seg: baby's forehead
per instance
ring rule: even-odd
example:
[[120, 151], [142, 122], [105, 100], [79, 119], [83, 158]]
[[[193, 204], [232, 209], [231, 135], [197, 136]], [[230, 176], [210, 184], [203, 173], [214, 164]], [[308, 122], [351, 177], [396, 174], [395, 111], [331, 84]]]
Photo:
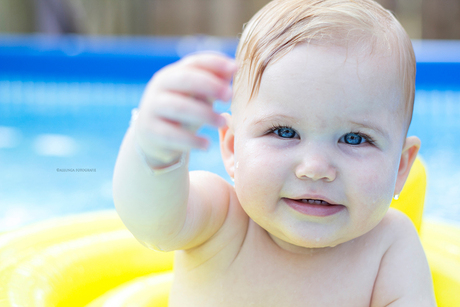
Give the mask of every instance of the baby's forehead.
[[[363, 53], [362, 49], [353, 49], [335, 45], [325, 45], [301, 44], [282, 57], [268, 66], [262, 76], [259, 90], [255, 96], [249, 99], [251, 87], [245, 83], [239, 83], [243, 88], [238, 89], [238, 94], [232, 105], [232, 112], [239, 115], [243, 115], [246, 108], [257, 102], [263, 106], [264, 101], [276, 100], [281, 101], [289, 108], [289, 99], [284, 99], [283, 95], [292, 91], [296, 92], [297, 88], [290, 88], [290, 82], [309, 89], [305, 91], [299, 90], [299, 96], [294, 98], [316, 101], [317, 97], [313, 91], [321, 91], [319, 103], [328, 103], [327, 98], [330, 92], [344, 91], [340, 96], [332, 99], [342, 99], [345, 104], [338, 104], [342, 107], [363, 109], [373, 105], [372, 96], [378, 97], [386, 105], [384, 110], [394, 114], [399, 117], [404, 113], [404, 99], [402, 82], [396, 62], [392, 55], [373, 54]], [[366, 92], [361, 101], [369, 98], [368, 105], [353, 105], [353, 101], [361, 99], [359, 92]], [[354, 96], [357, 92], [359, 96]]]
[[[276, 60], [268, 64], [261, 77], [274, 66], [281, 66], [279, 65], [274, 65], [278, 62], [284, 62], [288, 61], [297, 63], [299, 65], [312, 64], [317, 63], [332, 73], [333, 71], [342, 70], [351, 67], [356, 67], [356, 73], [367, 73], [372, 71], [372, 75], [368, 76], [371, 78], [378, 75], [386, 75], [394, 79], [399, 79], [400, 75], [400, 68], [397, 64], [397, 53], [383, 47], [354, 44], [341, 44], [334, 42], [310, 43], [297, 44], [294, 48], [284, 55]], [[283, 74], [283, 70], [279, 70], [279, 74]]]
[[[329, 82], [336, 80], [337, 84], [346, 82], [351, 83], [369, 83], [378, 88], [391, 83], [392, 88], [397, 88], [403, 91], [403, 81], [400, 67], [395, 53], [378, 53], [370, 51], [355, 45], [349, 45], [347, 46], [329, 43], [314, 44], [310, 43], [302, 43], [274, 61], [270, 62], [261, 74], [261, 79], [255, 95], [261, 87], [272, 86], [277, 86], [277, 83], [283, 84], [283, 81], [290, 80], [305, 79], [305, 85], [322, 81]], [[250, 82], [238, 82], [234, 84], [237, 101], [249, 101], [255, 98], [250, 96], [254, 85]]]

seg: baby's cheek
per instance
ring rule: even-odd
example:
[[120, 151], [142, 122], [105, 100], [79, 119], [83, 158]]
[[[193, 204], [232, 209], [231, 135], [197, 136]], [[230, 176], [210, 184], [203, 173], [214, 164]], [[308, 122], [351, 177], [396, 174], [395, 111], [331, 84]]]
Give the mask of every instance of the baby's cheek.
[[270, 167], [266, 165], [265, 161], [260, 157], [260, 158], [256, 155], [252, 156], [238, 162], [238, 169], [236, 169], [236, 173], [235, 186], [241, 188], [241, 192], [245, 194], [251, 194], [255, 196], [265, 189], [267, 184], [267, 177], [271, 177]]
[[263, 153], [256, 151], [251, 151], [249, 146], [243, 159], [238, 160], [238, 168], [235, 169], [235, 188], [239, 199], [243, 207], [253, 206], [261, 209], [272, 198], [276, 195], [279, 190], [279, 168], [276, 167], [270, 162], [274, 160], [270, 158], [267, 153]]
[[377, 223], [381, 220], [387, 211], [392, 198], [395, 182], [394, 177], [386, 171], [381, 171], [375, 172], [369, 172], [360, 178], [360, 194], [362, 198], [363, 212], [367, 220], [372, 224]]

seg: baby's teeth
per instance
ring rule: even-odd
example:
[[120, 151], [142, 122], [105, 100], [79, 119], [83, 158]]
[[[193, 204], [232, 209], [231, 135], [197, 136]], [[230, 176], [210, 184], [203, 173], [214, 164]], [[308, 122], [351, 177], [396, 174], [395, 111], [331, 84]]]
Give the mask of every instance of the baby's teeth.
[[304, 203], [315, 204], [328, 204], [325, 201], [312, 199], [301, 199], [300, 201]]

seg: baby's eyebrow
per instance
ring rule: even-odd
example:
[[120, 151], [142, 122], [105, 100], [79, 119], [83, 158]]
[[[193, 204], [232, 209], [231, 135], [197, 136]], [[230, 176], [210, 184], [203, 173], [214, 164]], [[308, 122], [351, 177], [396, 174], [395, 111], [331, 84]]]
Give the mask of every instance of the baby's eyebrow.
[[375, 131], [381, 135], [385, 138], [388, 138], [388, 133], [385, 131], [376, 126], [369, 123], [365, 123], [367, 124], [351, 121], [350, 123], [353, 125], [357, 126], [361, 128], [370, 129], [374, 131]]
[[269, 114], [267, 115], [263, 115], [259, 117], [255, 117], [252, 122], [253, 125], [257, 125], [261, 123], [267, 122], [278, 121], [293, 121], [297, 122], [300, 120], [297, 118], [286, 115], [278, 114]]

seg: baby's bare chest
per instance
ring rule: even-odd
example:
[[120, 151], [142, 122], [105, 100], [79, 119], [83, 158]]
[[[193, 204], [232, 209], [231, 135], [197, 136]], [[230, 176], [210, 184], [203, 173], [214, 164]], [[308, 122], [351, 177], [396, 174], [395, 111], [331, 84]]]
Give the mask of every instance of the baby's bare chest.
[[287, 254], [274, 252], [271, 248], [263, 245], [245, 246], [240, 250], [235, 258], [221, 261], [217, 258], [206, 262], [191, 270], [182, 270], [178, 267], [170, 302], [172, 306], [304, 306], [348, 306], [352, 307], [369, 306], [373, 288], [381, 259], [370, 253], [362, 253], [351, 250], [344, 250], [333, 253], [310, 255], [304, 255], [292, 257]]
[[265, 306], [364, 306], [369, 306], [373, 287], [378, 268], [361, 265], [354, 262], [347, 264], [330, 263], [326, 264], [313, 262], [308, 264], [290, 263], [271, 263], [267, 261], [259, 261], [259, 263], [253, 262], [249, 265], [240, 267], [221, 279], [230, 291], [231, 295], [226, 296], [226, 301], [240, 301], [237, 305], [230, 304], [229, 306]]

